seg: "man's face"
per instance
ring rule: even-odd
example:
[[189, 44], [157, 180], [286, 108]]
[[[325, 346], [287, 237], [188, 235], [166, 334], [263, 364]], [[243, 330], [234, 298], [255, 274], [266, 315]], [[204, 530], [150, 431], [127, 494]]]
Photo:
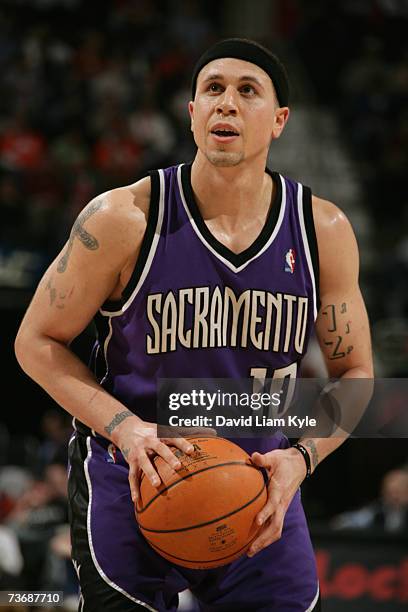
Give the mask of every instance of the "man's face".
[[194, 101], [189, 103], [189, 110], [191, 118], [191, 128], [198, 148], [213, 165], [226, 167], [238, 165], [242, 161], [247, 161], [259, 157], [265, 159], [272, 139], [278, 138], [288, 118], [289, 112], [287, 107], [279, 108], [271, 79], [264, 70], [252, 63], [232, 58], [223, 58], [212, 61], [203, 68], [198, 75], [196, 93]]
[[408, 508], [408, 471], [401, 469], [396, 469], [388, 473], [384, 478], [382, 485], [382, 496], [385, 504], [395, 508]]

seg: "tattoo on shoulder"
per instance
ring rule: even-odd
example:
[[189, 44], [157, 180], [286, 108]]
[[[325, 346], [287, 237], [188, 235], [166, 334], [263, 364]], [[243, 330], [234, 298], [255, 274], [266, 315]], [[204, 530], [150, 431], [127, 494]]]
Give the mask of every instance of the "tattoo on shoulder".
[[351, 320], [344, 320], [347, 315], [347, 303], [343, 301], [340, 305], [330, 304], [326, 306], [322, 309], [322, 315], [327, 316], [328, 324], [327, 331], [330, 335], [336, 333], [336, 335], [324, 340], [324, 344], [331, 349], [328, 359], [333, 360], [342, 358], [348, 355], [354, 348], [351, 344], [348, 344], [344, 336], [350, 334], [351, 330]]
[[301, 443], [306, 447], [309, 448], [311, 452], [311, 460], [313, 470], [319, 463], [319, 458], [316, 446], [313, 440], [309, 440]]
[[108, 426], [105, 427], [104, 430], [108, 435], [111, 435], [115, 428], [127, 418], [131, 416], [134, 416], [134, 413], [129, 410], [125, 410], [116, 414]]
[[87, 206], [78, 216], [72, 228], [66, 250], [64, 254], [58, 262], [57, 272], [61, 273], [65, 272], [72, 249], [75, 238], [78, 238], [87, 249], [91, 250], [95, 250], [99, 248], [99, 244], [96, 238], [88, 232], [87, 232], [83, 226], [86, 221], [96, 212], [99, 210], [103, 203], [102, 199], [98, 199]]

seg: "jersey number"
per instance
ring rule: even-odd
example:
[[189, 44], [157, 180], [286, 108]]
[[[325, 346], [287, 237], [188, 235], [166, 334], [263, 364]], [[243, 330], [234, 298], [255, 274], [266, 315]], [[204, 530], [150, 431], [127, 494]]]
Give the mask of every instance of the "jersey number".
[[[286, 413], [291, 403], [295, 389], [297, 371], [298, 365], [296, 361], [287, 366], [268, 372], [268, 368], [263, 368], [253, 367], [250, 371], [250, 375], [253, 379], [253, 388], [252, 393], [267, 393], [271, 396], [277, 393], [280, 397], [279, 405], [275, 406], [271, 403], [270, 405], [263, 408], [263, 416], [270, 417], [278, 417]], [[266, 387], [269, 382], [269, 389]]]

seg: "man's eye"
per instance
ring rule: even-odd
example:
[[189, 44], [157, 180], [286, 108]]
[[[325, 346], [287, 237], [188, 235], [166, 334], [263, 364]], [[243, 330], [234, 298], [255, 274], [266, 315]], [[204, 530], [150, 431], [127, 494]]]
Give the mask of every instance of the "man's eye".
[[255, 89], [250, 85], [244, 85], [241, 89], [241, 91], [245, 94], [253, 94], [255, 93]]
[[209, 91], [214, 92], [219, 92], [221, 88], [221, 86], [220, 85], [216, 83], [211, 83], [209, 87]]

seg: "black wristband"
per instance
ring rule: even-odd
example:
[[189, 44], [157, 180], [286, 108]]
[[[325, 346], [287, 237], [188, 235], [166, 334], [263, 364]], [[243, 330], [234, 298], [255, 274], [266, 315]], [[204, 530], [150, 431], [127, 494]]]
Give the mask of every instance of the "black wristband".
[[305, 447], [301, 444], [300, 443], [296, 443], [291, 447], [297, 449], [302, 455], [304, 459], [306, 466], [306, 478], [309, 478], [311, 475], [311, 463], [309, 454]]

